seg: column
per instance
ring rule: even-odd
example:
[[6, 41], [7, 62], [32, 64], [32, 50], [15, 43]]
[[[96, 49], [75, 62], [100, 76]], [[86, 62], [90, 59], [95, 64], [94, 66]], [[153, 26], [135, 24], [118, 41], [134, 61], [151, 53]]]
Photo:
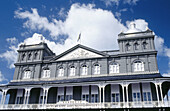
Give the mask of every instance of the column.
[[126, 85], [126, 89], [127, 101], [127, 108], [129, 105], [128, 104], [129, 100], [128, 95], [128, 85]]
[[105, 101], [105, 86], [103, 86], [103, 104]]
[[43, 90], [43, 97], [42, 104], [47, 104], [48, 93], [49, 87], [44, 87]]
[[99, 86], [99, 101], [101, 104], [101, 86]]
[[24, 96], [24, 100], [23, 104], [28, 104], [30, 93], [31, 88], [27, 88], [26, 87]]
[[6, 98], [6, 96], [8, 89], [3, 89], [2, 92], [1, 104], [2, 106], [5, 102]]
[[163, 98], [162, 87], [162, 83], [159, 83], [159, 85], [161, 96], [162, 104], [164, 102]]
[[123, 105], [125, 102], [125, 97], [124, 90], [124, 86], [122, 84], [122, 88], [123, 98]]
[[159, 97], [157, 84], [156, 82], [155, 85], [157, 97], [158, 105], [159, 103]]

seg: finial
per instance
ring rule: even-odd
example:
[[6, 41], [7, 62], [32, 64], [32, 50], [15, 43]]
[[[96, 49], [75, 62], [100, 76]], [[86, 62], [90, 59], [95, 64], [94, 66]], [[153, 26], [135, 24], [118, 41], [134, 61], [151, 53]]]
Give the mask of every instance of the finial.
[[133, 22], [131, 22], [130, 25], [130, 29], [135, 29], [136, 28], [136, 24]]

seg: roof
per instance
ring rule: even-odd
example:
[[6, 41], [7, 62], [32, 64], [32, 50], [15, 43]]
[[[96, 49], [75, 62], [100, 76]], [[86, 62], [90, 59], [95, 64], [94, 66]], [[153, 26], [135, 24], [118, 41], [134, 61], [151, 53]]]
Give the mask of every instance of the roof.
[[81, 48], [89, 51], [94, 53], [99, 54], [99, 55], [108, 57], [109, 55], [103, 52], [90, 48], [80, 44], [77, 44], [77, 45], [71, 48], [57, 56], [51, 59], [52, 60], [56, 60], [62, 57], [75, 50], [76, 49]]

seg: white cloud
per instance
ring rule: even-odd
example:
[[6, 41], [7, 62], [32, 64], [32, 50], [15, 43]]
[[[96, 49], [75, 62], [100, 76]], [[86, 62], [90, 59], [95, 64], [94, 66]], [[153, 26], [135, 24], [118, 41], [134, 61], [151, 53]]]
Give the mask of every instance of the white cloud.
[[61, 30], [59, 26], [62, 26], [62, 22], [61, 21], [53, 20], [53, 22], [49, 22], [47, 18], [45, 17], [43, 17], [39, 16], [38, 11], [37, 13], [37, 9], [33, 8], [35, 9], [31, 9], [32, 11], [32, 13], [28, 11], [22, 12], [20, 11], [22, 10], [19, 10], [15, 11], [15, 17], [18, 18], [23, 19], [27, 19], [27, 20], [24, 24], [23, 26], [26, 28], [30, 28], [32, 30], [42, 30], [49, 31], [51, 36], [55, 39], [57, 39], [56, 36], [59, 35], [59, 31], [61, 34]]
[[[121, 22], [117, 19], [116, 19], [112, 12], [98, 8], [98, 9], [92, 4], [85, 5], [73, 4], [68, 12], [67, 16], [65, 21], [63, 21], [55, 19], [51, 22], [45, 17], [40, 16], [38, 13], [37, 9], [32, 9], [32, 12], [24, 11], [20, 12], [22, 11], [19, 10], [15, 12], [17, 18], [26, 20], [24, 24], [25, 28], [27, 28], [33, 30], [40, 30], [49, 31], [53, 39], [54, 36], [57, 40], [62, 39], [57, 36], [63, 35], [63, 36], [67, 35], [69, 37], [64, 39], [62, 44], [47, 40], [47, 38], [43, 37], [45, 41], [53, 52], [57, 55], [66, 50], [77, 44], [76, 42], [79, 34], [81, 31], [81, 38], [82, 44], [95, 49], [101, 50], [118, 49], [117, 39], [118, 35], [121, 31], [126, 31], [128, 26], [131, 21], [126, 21], [126, 26], [120, 23]], [[161, 55], [170, 57], [170, 53], [169, 49], [164, 46], [164, 40], [162, 37], [156, 36], [155, 39], [156, 48], [158, 51], [160, 56]], [[5, 58], [8, 62], [10, 64], [15, 62], [16, 58], [16, 50], [19, 46], [15, 47], [14, 46], [9, 48], [12, 49], [0, 55], [1, 58]], [[29, 37], [23, 41], [27, 44], [33, 44], [38, 43], [41, 41], [39, 36], [40, 35], [35, 33], [32, 37]], [[145, 20], [141, 19], [137, 19], [137, 20], [132, 21], [136, 23], [136, 27], [144, 31], [148, 27], [148, 23]], [[10, 58], [12, 57], [10, 56], [14, 56], [15, 54], [15, 57]], [[163, 53], [166, 52], [165, 54]]]
[[17, 39], [14, 37], [10, 38], [8, 38], [5, 40], [11, 44], [16, 44], [17, 43]]
[[0, 72], [0, 82], [4, 81], [8, 81], [3, 75], [1, 71]]
[[136, 5], [139, 0], [124, 0], [123, 3], [126, 4], [132, 5]]
[[104, 2], [106, 6], [111, 6], [113, 4], [117, 5], [118, 7], [119, 3], [120, 0], [100, 0]]

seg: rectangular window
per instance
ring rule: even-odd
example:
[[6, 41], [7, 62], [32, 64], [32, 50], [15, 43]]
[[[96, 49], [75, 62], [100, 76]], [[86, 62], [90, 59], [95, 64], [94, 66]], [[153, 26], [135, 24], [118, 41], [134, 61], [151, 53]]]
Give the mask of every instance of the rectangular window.
[[82, 96], [82, 100], [85, 101], [89, 102], [89, 95], [87, 94], [83, 94]]
[[94, 103], [98, 102], [98, 94], [92, 94], [91, 97], [91, 102]]
[[49, 78], [50, 76], [50, 70], [43, 70], [43, 78]]
[[140, 92], [134, 92], [133, 95], [133, 101], [138, 103], [139, 102], [141, 101], [141, 97]]
[[143, 92], [143, 100], [146, 102], [150, 102], [152, 100], [151, 97], [151, 92]]
[[119, 93], [113, 93], [111, 97], [113, 103], [114, 102], [119, 102], [120, 101], [119, 97], [120, 99]]
[[60, 101], [64, 101], [64, 95], [58, 95], [58, 103]]

